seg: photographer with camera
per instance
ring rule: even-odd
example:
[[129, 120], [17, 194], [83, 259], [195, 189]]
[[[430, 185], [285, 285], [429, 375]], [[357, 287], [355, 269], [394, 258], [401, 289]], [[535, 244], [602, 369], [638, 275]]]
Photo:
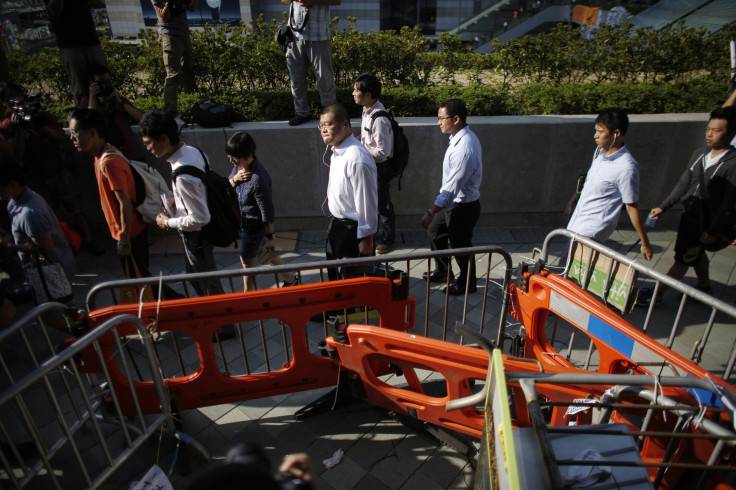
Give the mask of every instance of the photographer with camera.
[[193, 74], [194, 56], [190, 38], [190, 34], [186, 11], [194, 12], [198, 0], [151, 0], [158, 17], [158, 32], [162, 47], [164, 64], [166, 71], [166, 77], [164, 87], [164, 110], [177, 117], [178, 90], [180, 86], [186, 93], [195, 92], [195, 83]]
[[278, 468], [278, 473], [273, 476], [270, 461], [262, 447], [253, 443], [240, 443], [229, 450], [225, 459], [224, 464], [216, 466], [194, 479], [187, 490], [209, 490], [215, 488], [219, 490], [240, 490], [248, 488], [256, 488], [260, 490], [316, 490], [316, 476], [310, 464], [309, 456], [305, 453], [288, 454], [282, 460]]
[[94, 65], [90, 74], [89, 96], [82, 99], [80, 106], [95, 110], [103, 115], [106, 126], [106, 140], [121, 151], [128, 159], [141, 161], [145, 158], [139, 140], [133, 132], [130, 125], [131, 120], [137, 124], [141, 119], [143, 114], [130, 100], [120, 95], [118, 91], [112, 83], [110, 71], [103, 65]]
[[38, 96], [28, 96], [24, 88], [13, 83], [0, 83], [0, 110], [4, 111], [5, 118], [0, 122], [0, 135], [8, 141], [12, 142], [12, 154], [23, 162], [28, 171], [29, 185], [45, 198], [51, 205], [58, 216], [62, 208], [69, 217], [75, 229], [80, 233], [87, 248], [95, 255], [104, 254], [104, 249], [93, 240], [84, 212], [84, 202], [78, 190], [79, 187], [70, 169], [74, 151], [62, 127], [50, 113], [42, 110]]

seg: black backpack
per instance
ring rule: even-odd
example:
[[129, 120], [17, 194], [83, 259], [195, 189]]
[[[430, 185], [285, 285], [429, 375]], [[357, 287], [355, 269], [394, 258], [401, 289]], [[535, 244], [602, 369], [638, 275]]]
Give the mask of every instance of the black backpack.
[[204, 99], [193, 106], [190, 112], [190, 121], [202, 127], [208, 128], [231, 127], [233, 116], [232, 106], [228, 104], [219, 104], [210, 99]]
[[387, 159], [390, 165], [392, 172], [391, 178], [399, 177], [398, 189], [401, 190], [401, 178], [409, 160], [409, 145], [408, 140], [404, 134], [402, 129], [392, 116], [387, 112], [382, 110], [374, 112], [371, 116], [371, 127], [377, 117], [386, 117], [390, 121], [394, 139], [393, 150], [393, 156]]
[[207, 194], [207, 204], [211, 217], [210, 221], [202, 230], [207, 241], [218, 247], [227, 247], [234, 242], [237, 248], [237, 239], [240, 228], [240, 215], [237, 202], [237, 196], [228, 179], [211, 170], [207, 157], [201, 149], [197, 148], [202, 155], [205, 162], [205, 172], [191, 165], [183, 165], [172, 172], [172, 180], [175, 181], [179, 175], [190, 175], [199, 179], [204, 183]]

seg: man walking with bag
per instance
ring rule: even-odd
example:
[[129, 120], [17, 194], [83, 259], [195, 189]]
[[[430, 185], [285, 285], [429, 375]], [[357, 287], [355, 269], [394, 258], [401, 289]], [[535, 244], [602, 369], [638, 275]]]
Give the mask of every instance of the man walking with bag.
[[388, 117], [377, 115], [381, 113], [386, 113], [386, 109], [380, 101], [381, 83], [373, 74], [366, 73], [357, 77], [354, 83], [353, 98], [356, 103], [363, 106], [361, 126], [361, 141], [375, 161], [377, 169], [377, 178], [378, 212], [381, 226], [376, 236], [376, 244], [375, 253], [380, 254], [386, 254], [392, 248], [395, 237], [395, 216], [394, 209], [390, 196], [390, 181], [392, 177], [392, 170], [389, 160], [394, 154], [394, 136], [391, 123]]
[[[722, 107], [711, 112], [705, 135], [706, 146], [696, 150], [691, 157], [689, 165], [670, 194], [659, 206], [652, 209], [649, 216], [655, 219], [679, 202], [683, 201], [684, 211], [681, 216], [675, 244], [675, 261], [666, 274], [678, 280], [685, 276], [689, 268], [693, 267], [697, 277], [697, 288], [710, 295], [709, 261], [705, 251], [718, 251], [731, 244], [736, 236], [734, 229], [736, 222], [736, 150], [730, 143], [736, 134], [736, 109], [732, 107]], [[657, 304], [662, 301], [662, 294], [669, 288], [662, 283], [655, 298], [653, 288], [642, 289], [637, 298], [637, 306], [649, 306], [653, 300]]]
[[[130, 258], [134, 261], [142, 277], [150, 277], [149, 267], [148, 230], [140, 214], [133, 204], [136, 198], [135, 182], [130, 165], [125, 157], [105, 140], [104, 133], [106, 127], [103, 115], [92, 109], [78, 109], [73, 112], [69, 123], [71, 140], [77, 150], [91, 154], [94, 158], [94, 169], [100, 196], [100, 203], [112, 237], [117, 241], [117, 253], [121, 259], [123, 270], [127, 277], [135, 274], [131, 269]], [[169, 299], [183, 296], [169, 287], [164, 285], [163, 297]], [[157, 296], [157, 287], [154, 287], [154, 296]]]

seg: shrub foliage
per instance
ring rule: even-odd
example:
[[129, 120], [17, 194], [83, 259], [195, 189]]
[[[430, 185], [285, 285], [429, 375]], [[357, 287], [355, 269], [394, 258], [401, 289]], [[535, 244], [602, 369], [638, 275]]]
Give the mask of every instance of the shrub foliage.
[[[614, 26], [603, 25], [591, 35], [582, 29], [560, 25], [550, 32], [494, 44], [493, 54], [473, 54], [456, 36], [445, 33], [438, 38], [443, 50], [432, 53], [418, 28], [403, 27], [400, 31], [362, 32], [355, 29], [355, 19], [349, 19], [346, 27], [339, 30], [336, 18], [330, 27], [338, 97], [357, 115], [361, 112], [350, 97], [354, 78], [362, 72], [373, 72], [384, 82], [383, 102], [397, 116], [434, 116], [438, 102], [448, 97], [463, 97], [472, 115], [591, 113], [608, 106], [620, 105], [633, 113], [684, 112], [708, 111], [725, 101], [730, 73], [729, 40], [736, 37], [736, 25], [711, 33], [678, 23], [663, 29], [635, 28], [630, 24]], [[206, 97], [233, 105], [240, 120], [287, 120], [293, 112], [286, 61], [273, 38], [277, 23], [259, 17], [247, 25], [207, 27], [191, 33], [196, 58], [195, 75], [198, 93], [180, 95], [180, 115], [185, 118], [193, 104]], [[117, 87], [143, 110], [163, 107], [162, 92], [165, 75], [158, 36], [154, 30], [142, 30], [139, 43], [133, 44], [101, 40]], [[46, 106], [62, 120], [73, 106], [70, 87], [55, 47], [31, 54], [16, 49], [8, 53], [10, 68], [16, 82], [45, 96]], [[320, 104], [316, 88], [309, 92], [315, 108]]]

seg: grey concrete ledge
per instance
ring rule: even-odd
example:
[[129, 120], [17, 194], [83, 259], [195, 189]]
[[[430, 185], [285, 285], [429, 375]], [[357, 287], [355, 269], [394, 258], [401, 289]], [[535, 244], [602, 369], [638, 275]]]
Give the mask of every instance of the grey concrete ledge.
[[[577, 176], [589, 166], [594, 149], [593, 132], [594, 115], [542, 115], [538, 116], [495, 116], [469, 117], [468, 122], [482, 142], [484, 170], [481, 198], [482, 214], [479, 226], [564, 226], [562, 212], [574, 189]], [[185, 128], [181, 134], [184, 140], [201, 148], [207, 153], [214, 169], [226, 175], [231, 167], [223, 151], [227, 138], [237, 131], [248, 131], [256, 141], [258, 156], [272, 176], [278, 229], [322, 229], [326, 223], [327, 207], [325, 202], [330, 152], [326, 148], [317, 131], [318, 120], [313, 120], [293, 128], [283, 121], [237, 123], [227, 128]], [[703, 145], [708, 113], [689, 114], [655, 114], [630, 116], [631, 123], [625, 141], [640, 165], [640, 208], [644, 211], [658, 204], [671, 190], [684, 169], [693, 151]], [[435, 116], [416, 118], [398, 118], [410, 143], [410, 161], [401, 183], [401, 191], [392, 183], [392, 199], [396, 211], [398, 228], [417, 228], [419, 217], [434, 200], [441, 183], [441, 166], [448, 138], [440, 133]], [[165, 177], [170, 175], [167, 162], [151, 160]], [[665, 224], [674, 223], [677, 213], [671, 212], [665, 216]], [[359, 132], [360, 120], [352, 119], [354, 133]]]

